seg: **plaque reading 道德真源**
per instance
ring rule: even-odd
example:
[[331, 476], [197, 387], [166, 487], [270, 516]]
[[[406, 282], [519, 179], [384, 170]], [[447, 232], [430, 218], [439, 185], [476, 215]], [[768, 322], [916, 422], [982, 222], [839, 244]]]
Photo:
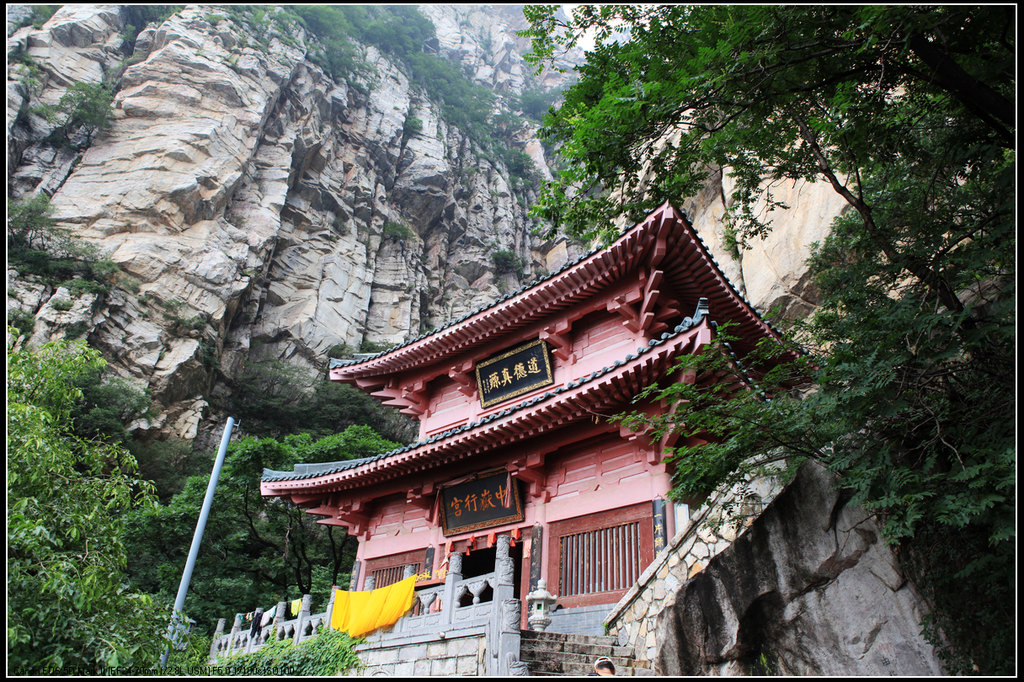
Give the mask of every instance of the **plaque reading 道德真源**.
[[520, 521], [524, 518], [517, 486], [505, 472], [442, 488], [441, 493], [443, 531], [445, 535], [450, 535]]
[[476, 378], [482, 407], [486, 407], [515, 397], [536, 389], [553, 383], [553, 374], [547, 346], [543, 340], [536, 340], [483, 361], [476, 366]]

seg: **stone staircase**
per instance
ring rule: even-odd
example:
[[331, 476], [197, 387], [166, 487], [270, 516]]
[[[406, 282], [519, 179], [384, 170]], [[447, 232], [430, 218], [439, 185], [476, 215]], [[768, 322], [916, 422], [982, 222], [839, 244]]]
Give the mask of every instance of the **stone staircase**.
[[520, 660], [529, 666], [530, 675], [586, 675], [593, 671], [593, 664], [596, 659], [603, 656], [610, 658], [616, 667], [616, 676], [650, 676], [654, 674], [646, 662], [634, 662], [631, 657], [631, 648], [618, 646], [616, 637], [610, 636], [567, 634], [530, 631], [522, 631]]

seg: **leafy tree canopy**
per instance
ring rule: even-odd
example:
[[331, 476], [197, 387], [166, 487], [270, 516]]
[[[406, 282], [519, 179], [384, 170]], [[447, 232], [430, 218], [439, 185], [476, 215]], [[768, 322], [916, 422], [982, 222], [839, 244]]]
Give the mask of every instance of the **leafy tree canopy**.
[[[748, 458], [817, 457], [841, 475], [840, 484], [882, 519], [886, 534], [934, 607], [925, 630], [956, 672], [1011, 673], [1014, 668], [1015, 406], [1014, 377], [1015, 16], [1012, 6], [644, 6], [586, 5], [568, 24], [557, 21], [554, 7], [527, 7], [537, 64], [592, 30], [600, 39], [561, 108], [548, 117], [544, 135], [560, 147], [567, 168], [544, 191], [535, 214], [580, 237], [611, 236], [613, 219], [624, 214], [634, 221], [663, 202], [694, 196], [713, 170], [722, 169], [736, 182], [726, 210], [740, 247], [772, 229], [757, 202], [779, 207], [771, 188], [785, 181], [827, 182], [849, 205], [809, 263], [822, 297], [818, 311], [792, 332], [813, 354], [769, 371], [778, 359], [746, 357], [757, 385], [724, 385], [709, 378], [735, 372], [725, 351], [682, 360], [694, 382], [653, 387], [646, 396], [680, 403], [680, 409], [664, 420], [629, 417], [631, 423], [680, 434], [674, 456], [678, 496], [690, 497], [743, 472]], [[814, 386], [802, 401], [792, 391], [797, 376]]]
[[76, 385], [82, 377], [101, 370], [104, 363], [98, 353], [81, 342], [47, 344], [37, 351], [14, 348], [10, 340], [18, 335], [8, 329], [8, 576], [8, 670], [17, 675], [60, 674], [61, 668], [78, 667], [82, 673], [101, 673], [106, 666], [153, 664], [160, 654], [168, 610], [128, 585], [126, 570], [125, 514], [152, 504], [151, 487], [136, 478], [134, 459], [124, 448], [78, 437], [71, 432], [71, 415], [82, 396]]
[[109, 127], [113, 117], [112, 103], [114, 92], [109, 84], [79, 81], [72, 83], [56, 105], [40, 105], [35, 111], [42, 115], [57, 128], [51, 133], [51, 138], [61, 144], [69, 146], [72, 132], [81, 130], [86, 136], [85, 146], [87, 146], [95, 132]]
[[[290, 470], [297, 464], [347, 460], [378, 454], [399, 447], [364, 425], [353, 425], [340, 432], [317, 440], [308, 433], [275, 438], [245, 437], [230, 444], [204, 534], [202, 550], [193, 572], [185, 612], [196, 621], [198, 630], [211, 632], [217, 618], [230, 618], [236, 611], [275, 607], [277, 602], [313, 594], [316, 609], [324, 607], [332, 584], [347, 584], [347, 573], [355, 556], [356, 542], [340, 529], [315, 523], [317, 518], [285, 500], [261, 497], [259, 487], [263, 469]], [[166, 504], [142, 509], [128, 518], [128, 535], [135, 550], [129, 564], [131, 579], [142, 589], [171, 601], [176, 592], [209, 479], [208, 472], [189, 477], [183, 489]]]

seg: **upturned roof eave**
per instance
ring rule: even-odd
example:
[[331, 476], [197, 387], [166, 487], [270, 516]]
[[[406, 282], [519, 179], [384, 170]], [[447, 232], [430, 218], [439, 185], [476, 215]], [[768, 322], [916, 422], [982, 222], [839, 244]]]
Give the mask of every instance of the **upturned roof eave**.
[[377, 377], [406, 371], [418, 365], [458, 355], [481, 340], [499, 334], [504, 330], [534, 321], [572, 304], [575, 299], [566, 293], [569, 287], [582, 296], [586, 283], [594, 284], [609, 269], [605, 266], [617, 263], [624, 266], [623, 271], [634, 271], [649, 256], [651, 243], [638, 244], [637, 240], [647, 230], [676, 225], [691, 238], [693, 255], [705, 264], [714, 279], [718, 295], [709, 292], [718, 319], [733, 318], [724, 312], [723, 305], [737, 311], [747, 324], [759, 329], [760, 333], [780, 338], [781, 334], [748, 303], [724, 273], [685, 215], [666, 202], [607, 247], [591, 252], [549, 276], [447, 325], [408, 342], [370, 357], [348, 362], [332, 359], [328, 368], [331, 380], [353, 383], [358, 379]]
[[606, 247], [592, 250], [577, 260], [567, 263], [558, 271], [463, 317], [417, 338], [367, 358], [353, 361], [331, 360], [329, 366], [330, 379], [338, 381], [353, 381], [357, 378], [373, 376], [405, 370], [427, 357], [436, 356], [440, 350], [444, 355], [455, 355], [482, 338], [500, 333], [505, 329], [541, 318], [552, 311], [573, 304], [568, 290], [581, 290], [579, 276], [583, 274], [584, 282], [592, 284], [607, 270], [602, 265], [626, 252], [627, 260], [621, 261], [631, 270], [637, 268], [646, 251], [628, 251], [622, 247], [640, 234], [645, 226], [668, 219], [688, 224], [684, 216], [667, 202]]

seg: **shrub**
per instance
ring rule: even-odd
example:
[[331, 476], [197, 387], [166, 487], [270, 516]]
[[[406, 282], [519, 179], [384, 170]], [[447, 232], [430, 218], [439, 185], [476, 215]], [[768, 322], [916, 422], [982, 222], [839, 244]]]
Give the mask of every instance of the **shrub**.
[[320, 625], [315, 636], [296, 645], [289, 640], [269, 642], [254, 653], [230, 657], [223, 662], [218, 672], [227, 675], [269, 674], [303, 676], [336, 676], [342, 671], [362, 666], [354, 650], [354, 644], [359, 640], [354, 640], [344, 633]]
[[403, 127], [403, 132], [405, 137], [409, 137], [415, 134], [422, 132], [423, 126], [422, 120], [413, 116], [409, 116], [405, 121]]
[[17, 309], [10, 309], [7, 314], [7, 324], [17, 329], [20, 335], [30, 336], [34, 327], [35, 317], [31, 313]]
[[86, 133], [88, 143], [95, 132], [108, 127], [113, 117], [112, 101], [114, 94], [110, 86], [104, 83], [78, 82], [72, 84], [60, 99], [56, 105], [42, 105], [34, 109], [56, 127], [47, 139], [60, 146], [71, 146], [70, 136], [73, 131], [81, 130]]
[[352, 355], [352, 349], [345, 343], [341, 343], [330, 346], [326, 353], [329, 358], [339, 359], [349, 357]]
[[515, 273], [520, 273], [524, 265], [522, 261], [517, 255], [510, 251], [506, 250], [501, 250], [492, 253], [492, 258], [496, 270], [498, 274]]
[[383, 234], [384, 238], [396, 239], [400, 241], [405, 241], [413, 237], [416, 234], [408, 227], [401, 223], [393, 221], [387, 221], [383, 228]]

